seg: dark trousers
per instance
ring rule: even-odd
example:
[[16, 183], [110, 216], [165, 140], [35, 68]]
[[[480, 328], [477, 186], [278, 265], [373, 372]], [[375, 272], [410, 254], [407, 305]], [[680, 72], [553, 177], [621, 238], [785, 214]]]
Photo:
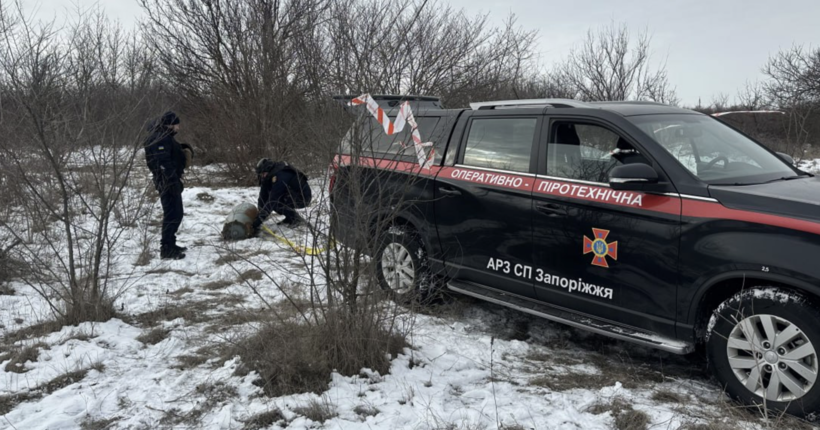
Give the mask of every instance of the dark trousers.
[[167, 187], [160, 195], [161, 204], [163, 209], [163, 219], [161, 245], [164, 248], [176, 246], [176, 234], [180, 226], [183, 216], [183, 205], [181, 187]]
[[270, 214], [274, 212], [285, 216], [285, 222], [290, 222], [300, 218], [295, 209], [300, 209], [306, 207], [310, 202], [312, 197], [310, 188], [306, 184], [302, 190], [292, 191], [283, 181], [268, 189], [263, 188], [260, 193], [260, 197], [258, 202], [259, 214], [253, 224], [254, 229], [258, 229], [264, 222]]

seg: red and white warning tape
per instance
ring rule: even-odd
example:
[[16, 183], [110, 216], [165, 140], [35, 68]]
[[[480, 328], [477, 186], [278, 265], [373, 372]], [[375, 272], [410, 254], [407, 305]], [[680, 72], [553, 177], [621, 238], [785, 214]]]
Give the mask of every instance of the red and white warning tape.
[[400, 105], [399, 112], [394, 122], [391, 122], [384, 111], [372, 97], [368, 94], [364, 94], [351, 100], [348, 105], [354, 106], [365, 104], [368, 110], [384, 128], [385, 133], [389, 136], [400, 132], [404, 129], [405, 124], [409, 124], [411, 128], [411, 133], [418, 162], [421, 167], [425, 169], [430, 169], [433, 164], [435, 153], [434, 147], [430, 150], [429, 155], [425, 154], [424, 148], [433, 146], [433, 142], [422, 142], [417, 123], [413, 115], [409, 101], [406, 101]]

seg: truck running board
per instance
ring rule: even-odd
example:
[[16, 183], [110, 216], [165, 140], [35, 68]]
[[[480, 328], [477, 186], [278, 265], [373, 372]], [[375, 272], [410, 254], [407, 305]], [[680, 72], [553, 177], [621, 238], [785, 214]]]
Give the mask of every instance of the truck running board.
[[518, 296], [505, 293], [467, 281], [450, 280], [447, 284], [448, 289], [469, 296], [482, 300], [514, 309], [553, 321], [598, 334], [681, 355], [691, 353], [695, 347], [690, 343], [660, 336], [656, 334], [639, 331], [633, 328], [619, 326], [589, 317], [580, 315], [551, 306], [526, 299]]

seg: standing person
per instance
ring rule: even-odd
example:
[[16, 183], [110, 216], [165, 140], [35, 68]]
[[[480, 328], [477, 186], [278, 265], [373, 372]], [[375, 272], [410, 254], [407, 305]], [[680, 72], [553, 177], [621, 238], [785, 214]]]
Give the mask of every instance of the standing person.
[[178, 246], [176, 242], [176, 234], [180, 226], [183, 216], [183, 206], [182, 195], [183, 187], [182, 178], [189, 159], [193, 153], [190, 146], [177, 142], [175, 136], [179, 130], [180, 120], [174, 112], [169, 111], [162, 115], [153, 125], [150, 136], [146, 139], [145, 146], [146, 161], [153, 178], [153, 183], [160, 196], [163, 212], [163, 219], [160, 254], [162, 259], [181, 259], [185, 257], [186, 248]]
[[256, 171], [261, 188], [258, 200], [259, 213], [253, 225], [256, 234], [260, 227], [271, 213], [275, 212], [286, 217], [277, 224], [289, 227], [296, 227], [304, 223], [304, 219], [294, 210], [306, 207], [310, 204], [312, 193], [306, 175], [286, 162], [274, 162], [264, 157], [257, 164]]

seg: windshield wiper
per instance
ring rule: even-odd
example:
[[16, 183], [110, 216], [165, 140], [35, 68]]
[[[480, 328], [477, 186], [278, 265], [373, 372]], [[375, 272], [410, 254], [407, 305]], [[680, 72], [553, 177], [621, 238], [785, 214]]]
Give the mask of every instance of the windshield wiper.
[[786, 181], [793, 180], [806, 177], [810, 177], [814, 175], [812, 175], [807, 173], [797, 175], [788, 177], [782, 177], [763, 182], [760, 184], [766, 184], [781, 181]]

